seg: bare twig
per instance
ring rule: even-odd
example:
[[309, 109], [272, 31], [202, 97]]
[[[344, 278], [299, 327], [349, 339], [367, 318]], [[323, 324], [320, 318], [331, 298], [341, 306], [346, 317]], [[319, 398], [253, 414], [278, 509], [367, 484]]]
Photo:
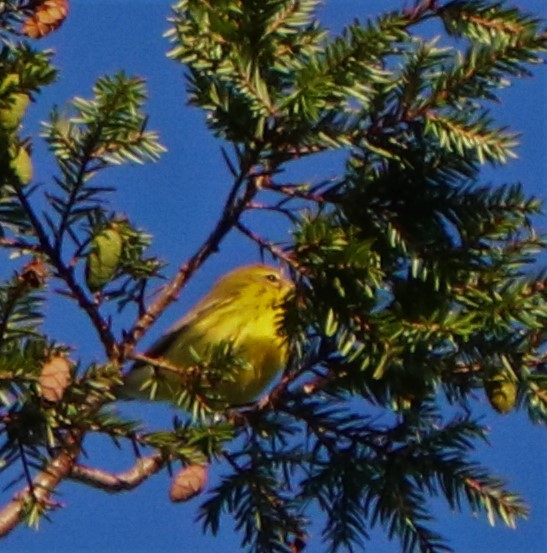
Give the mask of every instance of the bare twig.
[[234, 226], [243, 234], [259, 245], [262, 250], [267, 250], [276, 258], [281, 259], [291, 266], [298, 268], [293, 258], [286, 252], [268, 241], [250, 229], [239, 221]]
[[51, 495], [60, 482], [70, 474], [80, 450], [79, 440], [70, 440], [60, 452], [48, 463], [46, 467], [33, 478], [32, 483], [13, 497], [0, 511], [0, 537], [5, 536], [19, 524], [23, 518], [27, 505], [37, 504], [46, 509], [52, 506]]
[[134, 466], [123, 472], [116, 474], [97, 468], [90, 467], [78, 464], [74, 464], [68, 478], [75, 481], [112, 493], [130, 490], [136, 487], [151, 476], [157, 473], [164, 467], [168, 460], [162, 453], [157, 452], [147, 457], [138, 458]]
[[[439, 10], [438, 1], [436, 0], [422, 0], [421, 2], [417, 2], [413, 8], [408, 8], [404, 12], [412, 23], [421, 21], [425, 17], [427, 12], [430, 11], [435, 12], [433, 11]], [[430, 17], [434, 15], [433, 12]]]
[[281, 185], [270, 182], [263, 186], [263, 188], [269, 190], [282, 194], [291, 199], [300, 199], [314, 202], [318, 204], [324, 203], [329, 201], [320, 193], [316, 192], [312, 189], [309, 189], [301, 185], [295, 184], [285, 184]]
[[21, 240], [10, 238], [0, 237], [0, 247], [9, 248], [19, 250], [25, 250], [35, 252], [39, 252], [40, 248], [37, 246], [26, 242]]

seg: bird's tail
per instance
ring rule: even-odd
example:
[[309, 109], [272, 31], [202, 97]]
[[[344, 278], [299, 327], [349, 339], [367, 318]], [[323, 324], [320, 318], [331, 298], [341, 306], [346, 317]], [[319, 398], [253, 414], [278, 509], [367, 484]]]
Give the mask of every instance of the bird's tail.
[[150, 394], [146, 385], [154, 376], [153, 368], [149, 365], [137, 361], [130, 370], [122, 377], [122, 384], [115, 387], [113, 391], [116, 399], [121, 400], [150, 399]]

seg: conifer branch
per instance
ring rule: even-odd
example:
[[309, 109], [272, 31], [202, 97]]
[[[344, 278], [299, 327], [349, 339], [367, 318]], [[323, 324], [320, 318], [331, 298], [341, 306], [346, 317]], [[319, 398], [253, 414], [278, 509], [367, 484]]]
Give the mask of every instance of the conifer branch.
[[51, 244], [46, 231], [23, 190], [17, 188], [17, 195], [21, 204], [33, 226], [42, 251], [55, 269], [58, 277], [67, 285], [73, 297], [88, 316], [100, 338], [110, 359], [116, 360], [118, 356], [118, 349], [115, 338], [110, 331], [108, 323], [101, 317], [96, 306], [93, 301], [89, 299], [87, 295], [76, 279], [72, 268], [65, 264], [61, 257], [60, 252], [55, 246]]
[[[207, 238], [197, 250], [179, 269], [176, 276], [164, 287], [154, 301], [138, 319], [131, 330], [126, 334], [122, 345], [124, 358], [130, 357], [135, 346], [147, 330], [169, 305], [177, 299], [179, 293], [186, 283], [208, 258], [212, 254], [216, 252], [224, 238], [236, 225], [242, 213], [246, 210], [258, 191], [255, 185], [255, 180], [249, 176], [254, 164], [252, 161], [244, 164], [240, 175], [235, 179], [218, 222]], [[243, 193], [238, 195], [241, 188], [246, 181]], [[256, 159], [259, 153], [255, 153], [251, 156]]]
[[[538, 19], [492, 0], [460, 1], [423, 0], [364, 22], [355, 20], [336, 37], [316, 19], [317, 0], [263, 0], [259, 2], [179, 0], [172, 10], [169, 56], [184, 65], [189, 103], [203, 110], [210, 133], [233, 146], [234, 158], [221, 149], [232, 180], [220, 216], [206, 238], [147, 306], [145, 300], [149, 283], [159, 275], [160, 262], [143, 254], [151, 239], [125, 218], [104, 208], [109, 188], [89, 184], [92, 177], [112, 165], [156, 159], [163, 150], [141, 110], [146, 95], [143, 80], [119, 75], [98, 78], [92, 99], [74, 98], [68, 119], [54, 111], [42, 134], [60, 169], [40, 216], [30, 194], [12, 165], [28, 141], [19, 138], [20, 119], [0, 131], [8, 153], [0, 158], [0, 250], [40, 253], [64, 286], [52, 292], [66, 296], [84, 310], [107, 352], [108, 363], [84, 366], [63, 357], [68, 349], [40, 331], [45, 268], [28, 266], [0, 286], [0, 443], [4, 470], [16, 467], [27, 485], [0, 512], [0, 535], [59, 506], [52, 494], [66, 478], [109, 492], [132, 490], [176, 460], [183, 464], [170, 493], [177, 502], [203, 490], [206, 464], [217, 459], [228, 470], [199, 509], [204, 528], [216, 533], [224, 516], [233, 516], [245, 546], [257, 553], [300, 551], [306, 540], [306, 508], [314, 503], [326, 550], [362, 548], [376, 526], [399, 540], [402, 553], [448, 551], [448, 546], [434, 530], [430, 497], [441, 496], [454, 511], [466, 506], [511, 527], [528, 512], [521, 498], [507, 489], [506, 483], [472, 460], [475, 443], [485, 439], [487, 430], [471, 417], [477, 403], [492, 406], [492, 416], [518, 409], [543, 425], [547, 420], [547, 353], [545, 272], [537, 269], [547, 244], [532, 227], [542, 205], [519, 185], [481, 184], [482, 163], [505, 164], [513, 155], [515, 135], [496, 124], [490, 110], [510, 81], [531, 75], [530, 68], [545, 59], [547, 36]], [[279, 327], [290, 349], [289, 363], [269, 392], [247, 405], [228, 406], [213, 417], [209, 400], [194, 384], [200, 379], [208, 386], [237, 376], [231, 344], [215, 344], [190, 367], [161, 359], [149, 364], [174, 377], [185, 372], [175, 403], [189, 412], [168, 430], [143, 433], [141, 421], [109, 408], [125, 359], [151, 360], [133, 353], [138, 341], [233, 230], [251, 240], [257, 251], [289, 265], [296, 281], [295, 294], [288, 296]], [[13, 119], [14, 98], [23, 103], [54, 77], [49, 54], [38, 54], [24, 44], [3, 41], [0, 78], [0, 116]], [[79, 464], [80, 443], [89, 431], [115, 442], [130, 440], [134, 447], [135, 465], [121, 472]], [[134, 324], [118, 344], [114, 336], [116, 320], [104, 319], [111, 300], [136, 312]], [[291, 233], [287, 243], [274, 243], [254, 221], [265, 212]], [[0, 15], [4, 39], [26, 13], [27, 3], [12, 0]], [[434, 19], [444, 25], [450, 48], [420, 36], [421, 23]], [[312, 166], [311, 177], [281, 179], [281, 175], [304, 172]], [[156, 451], [141, 459], [137, 444]], [[322, 176], [323, 163], [331, 154], [335, 161]], [[80, 261], [86, 261], [85, 283], [80, 280]]]

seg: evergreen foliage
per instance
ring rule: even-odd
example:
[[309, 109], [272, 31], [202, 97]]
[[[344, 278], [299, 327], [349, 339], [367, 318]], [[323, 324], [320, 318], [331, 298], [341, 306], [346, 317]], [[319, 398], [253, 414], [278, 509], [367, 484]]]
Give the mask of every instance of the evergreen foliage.
[[[198, 516], [205, 530], [216, 534], [227, 512], [234, 518], [244, 546], [255, 553], [301, 551], [307, 539], [309, 509], [320, 510], [325, 551], [355, 550], [366, 544], [372, 529], [380, 526], [408, 552], [449, 552], [448, 543], [436, 532], [428, 499], [441, 496], [453, 510], [471, 509], [513, 527], [528, 511], [524, 501], [472, 457], [475, 442], [486, 439], [487, 430], [474, 414], [477, 397], [487, 397], [496, 411], [524, 410], [534, 424], [547, 423], [547, 275], [536, 261], [546, 245], [532, 223], [543, 207], [520, 183], [484, 184], [481, 168], [506, 164], [513, 156], [518, 137], [495, 122], [490, 107], [511, 80], [529, 76], [532, 67], [545, 61], [547, 32], [538, 19], [493, 0], [416, 1], [413, 7], [349, 24], [339, 36], [331, 36], [316, 17], [317, 0], [182, 0], [174, 6], [169, 24], [170, 57], [185, 67], [189, 103], [204, 111], [207, 126], [225, 145], [224, 155], [232, 184], [227, 187], [225, 208], [209, 237], [151, 304], [144, 293], [161, 278], [161, 263], [148, 252], [153, 240], [134, 222], [109, 209], [100, 175], [114, 165], [156, 161], [164, 150], [142, 111], [146, 96], [143, 80], [120, 73], [98, 79], [89, 98], [75, 98], [66, 111], [53, 111], [41, 134], [57, 164], [57, 173], [48, 184], [26, 184], [11, 164], [20, 150], [38, 137], [22, 137], [20, 128], [0, 128], [0, 248], [23, 259], [19, 271], [0, 284], [0, 455], [3, 469], [20, 467], [19, 494], [2, 510], [1, 535], [23, 521], [33, 524], [57, 506], [50, 496], [61, 481], [71, 478], [102, 488], [125, 489], [139, 484], [147, 474], [110, 484], [105, 474], [79, 468], [80, 443], [91, 432], [134, 447], [138, 464], [140, 447], [153, 450], [148, 475], [177, 460], [183, 464], [223, 462], [224, 479], [203, 499]], [[114, 392], [141, 336], [230, 231], [253, 239], [258, 249], [287, 265], [298, 286], [288, 304], [284, 325], [291, 344], [291, 360], [280, 382], [264, 399], [240, 409], [213, 416], [191, 389], [179, 399], [191, 415], [168, 430], [148, 432], [145, 421], [122, 417], [113, 406]], [[13, 33], [29, 11], [22, 1], [0, 2], [0, 109], [14, 109], [14, 94], [38, 95], [56, 77], [52, 53], [36, 51]], [[40, 330], [45, 301], [39, 292], [48, 280], [86, 314], [104, 347], [104, 363], [81, 367], [77, 353]], [[346, 166], [341, 175], [312, 183], [286, 183], [283, 171], [300, 160], [336, 151]], [[242, 220], [260, 202], [291, 228], [292, 242], [277, 245]], [[70, 384], [56, 401], [47, 400], [40, 377], [44, 366], [57, 358], [70, 359]], [[133, 313], [137, 322], [117, 336], [106, 306], [111, 302]], [[230, 347], [214, 362], [199, 360], [204, 379], [217, 373]], [[441, 38], [424, 38], [424, 25], [434, 25]]]

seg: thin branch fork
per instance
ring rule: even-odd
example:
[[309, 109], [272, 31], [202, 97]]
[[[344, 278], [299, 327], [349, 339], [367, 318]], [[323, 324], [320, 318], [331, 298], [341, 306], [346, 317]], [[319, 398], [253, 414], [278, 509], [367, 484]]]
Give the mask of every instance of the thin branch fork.
[[28, 487], [14, 495], [12, 499], [0, 512], [0, 537], [4, 537], [12, 531], [23, 519], [26, 507], [30, 504], [38, 504], [45, 510], [50, 509], [55, 506], [51, 499], [52, 494], [61, 481], [69, 479], [112, 493], [133, 489], [147, 479], [161, 470], [167, 463], [169, 459], [163, 454], [158, 452], [147, 457], [138, 459], [135, 465], [126, 471], [116, 474], [100, 469], [77, 464], [76, 460], [80, 451], [78, 440], [73, 440], [49, 462], [45, 469], [36, 475]]
[[[188, 280], [212, 254], [218, 251], [221, 242], [237, 223], [241, 215], [247, 208], [259, 190], [256, 185], [255, 179], [249, 178], [253, 163], [249, 163], [249, 168], [236, 179], [226, 201], [220, 220], [204, 242], [191, 258], [180, 267], [177, 274], [162, 290], [157, 298], [139, 318], [125, 338], [121, 345], [124, 358], [131, 357], [134, 347], [153, 323], [171, 303], [177, 299], [178, 295]], [[242, 194], [238, 194], [245, 180], [247, 184]]]

